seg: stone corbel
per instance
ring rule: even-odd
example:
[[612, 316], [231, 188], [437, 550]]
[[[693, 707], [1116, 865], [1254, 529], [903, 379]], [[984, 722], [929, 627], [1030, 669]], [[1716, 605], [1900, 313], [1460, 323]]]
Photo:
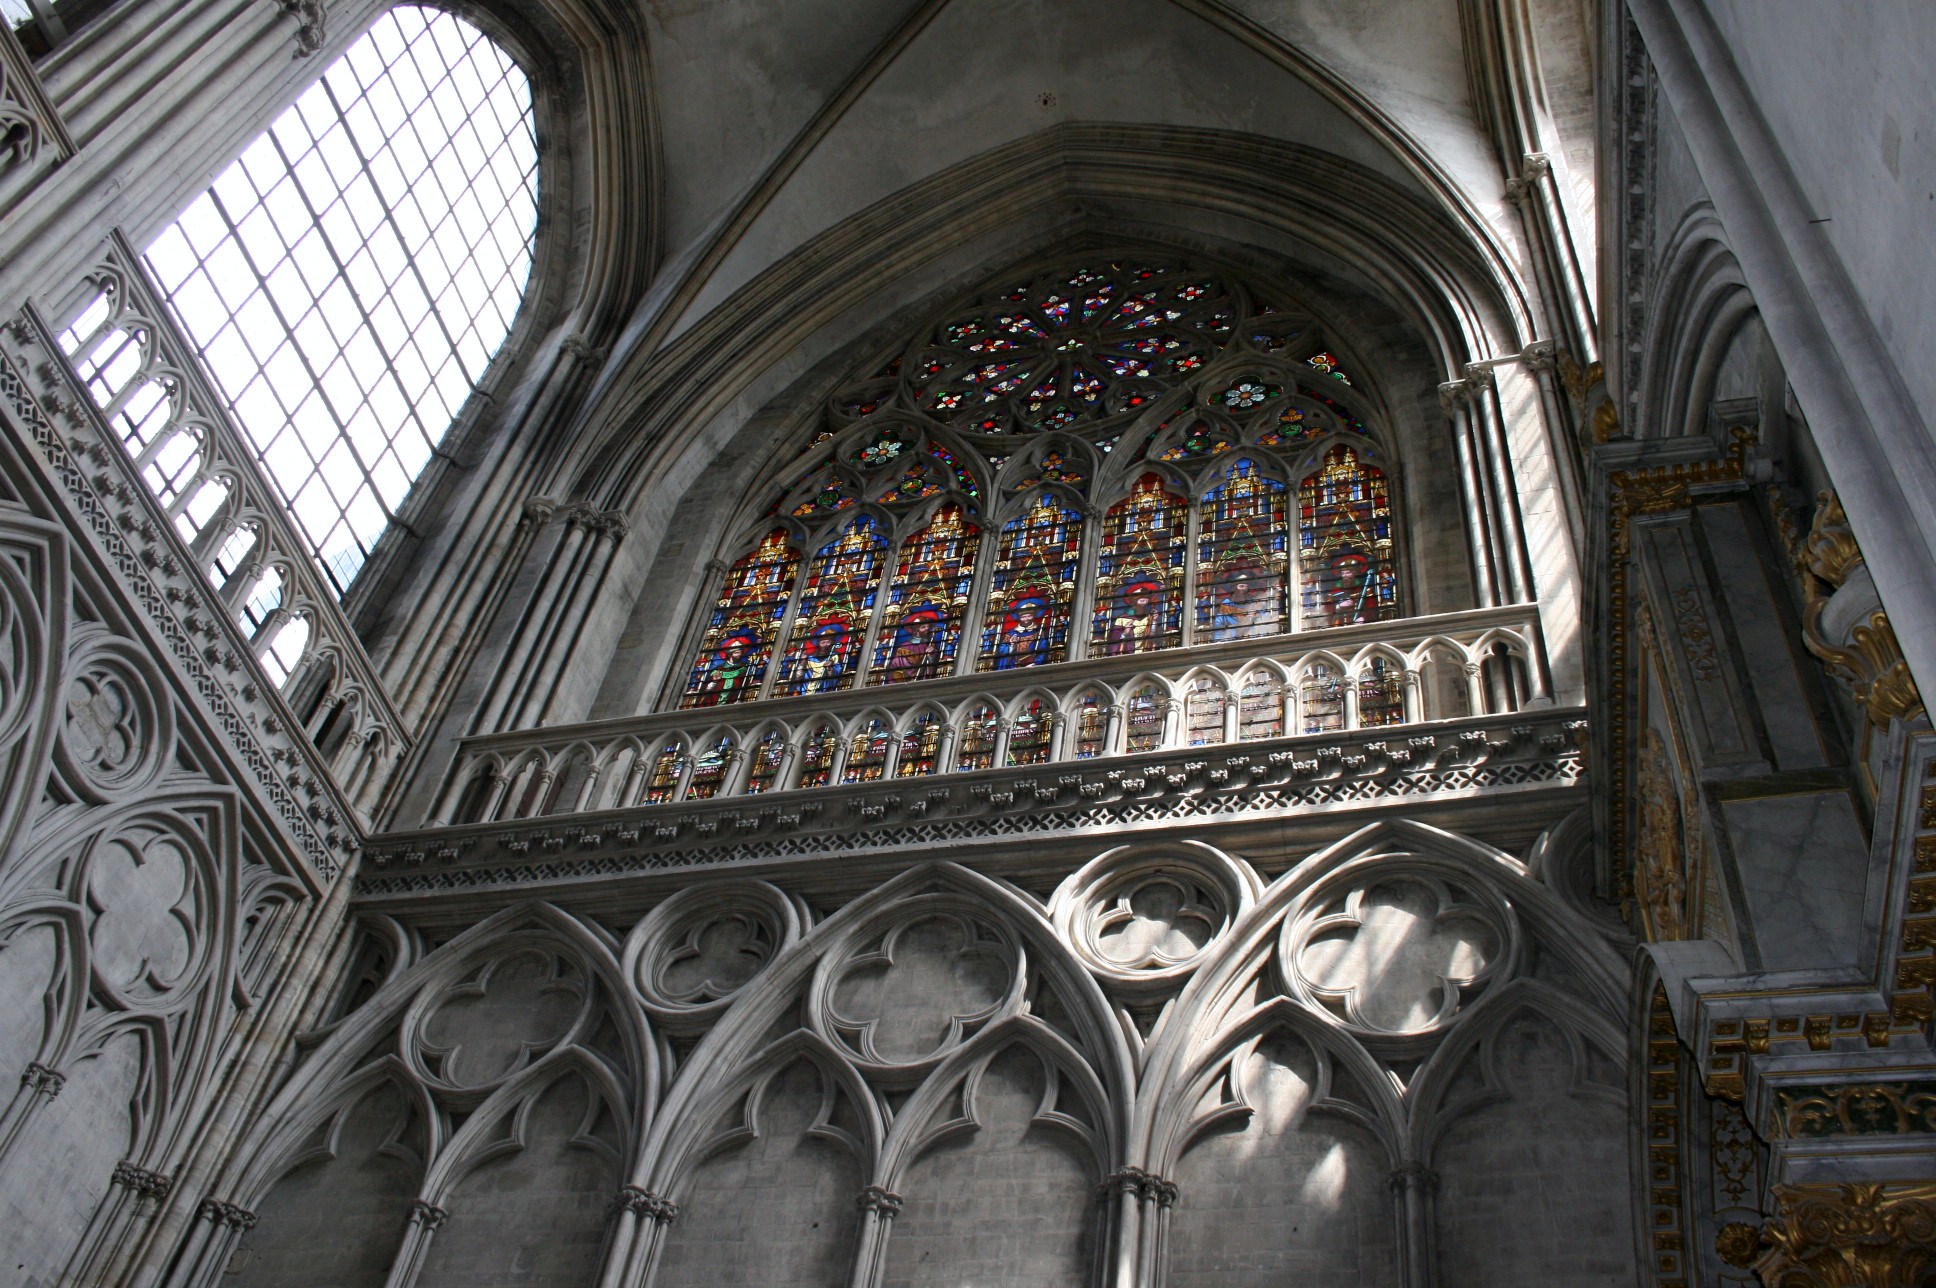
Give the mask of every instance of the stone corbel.
[[1887, 728], [1894, 720], [1915, 718], [1925, 709], [1841, 504], [1833, 492], [1821, 493], [1811, 528], [1794, 553], [1804, 590], [1803, 639], [1810, 652], [1822, 660], [1831, 673], [1848, 682], [1856, 699], [1876, 727]]

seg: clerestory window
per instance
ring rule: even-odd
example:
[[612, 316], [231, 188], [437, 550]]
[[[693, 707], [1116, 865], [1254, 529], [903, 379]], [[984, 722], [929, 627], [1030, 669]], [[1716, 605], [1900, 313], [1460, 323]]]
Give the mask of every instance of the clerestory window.
[[[530, 277], [537, 210], [537, 155], [530, 82], [509, 55], [470, 23], [437, 9], [406, 5], [387, 10], [146, 249], [145, 264], [336, 595], [356, 576], [506, 338]], [[77, 367], [117, 424], [157, 495], [194, 531], [223, 502], [221, 481], [204, 478], [200, 443], [177, 423], [165, 380], [130, 394], [126, 384], [139, 367], [140, 334], [84, 316], [67, 334]], [[243, 615], [255, 626], [274, 612], [283, 591], [272, 576], [247, 597]], [[218, 583], [252, 538], [240, 531], [213, 563]]]
[[[939, 317], [878, 371], [833, 398], [806, 454], [778, 481], [770, 504], [729, 553], [729, 567], [694, 641], [675, 701], [688, 708], [883, 686], [975, 671], [1003, 671], [1388, 620], [1400, 615], [1390, 479], [1381, 437], [1360, 418], [1351, 379], [1312, 321], [1224, 275], [1159, 261], [1101, 259], [1036, 275]], [[1200, 717], [1222, 729], [1223, 708]]]

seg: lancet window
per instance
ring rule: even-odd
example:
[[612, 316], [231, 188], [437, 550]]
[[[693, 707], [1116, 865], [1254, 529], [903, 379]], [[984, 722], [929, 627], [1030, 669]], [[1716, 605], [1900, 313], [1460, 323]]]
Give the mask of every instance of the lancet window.
[[[1402, 602], [1392, 467], [1363, 388], [1314, 318], [1278, 305], [1230, 275], [1152, 260], [1100, 259], [1027, 277], [935, 318], [900, 352], [830, 400], [807, 445], [727, 561], [709, 616], [693, 632], [678, 705], [704, 706], [886, 686], [1273, 637], [1397, 618]], [[1100, 754], [1107, 718], [1095, 712], [1070, 737], [1080, 754]], [[955, 764], [971, 768], [984, 754], [965, 728], [955, 748]], [[1245, 732], [1272, 727], [1255, 696], [1241, 705]], [[1132, 748], [1145, 738], [1128, 712], [1117, 744]]]

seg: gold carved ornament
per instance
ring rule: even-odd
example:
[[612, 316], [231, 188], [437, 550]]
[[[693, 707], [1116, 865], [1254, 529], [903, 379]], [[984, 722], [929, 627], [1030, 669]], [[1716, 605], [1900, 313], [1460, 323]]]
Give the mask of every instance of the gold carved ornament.
[[[1756, 1246], [1761, 1254], [1751, 1264], [1766, 1288], [1926, 1288], [1936, 1281], [1936, 1181], [1911, 1184], [1776, 1185], [1777, 1215], [1762, 1226]], [[1729, 1263], [1745, 1267], [1751, 1251], [1741, 1233], [1730, 1225], [1717, 1237], [1717, 1249]]]
[[1846, 644], [1828, 640], [1820, 625], [1831, 598], [1864, 563], [1864, 558], [1836, 494], [1821, 492], [1811, 528], [1793, 553], [1804, 590], [1803, 636], [1806, 647], [1835, 674], [1849, 682], [1855, 697], [1877, 728], [1887, 728], [1894, 720], [1911, 718], [1923, 711], [1924, 705], [1887, 616], [1880, 607], [1851, 629]]

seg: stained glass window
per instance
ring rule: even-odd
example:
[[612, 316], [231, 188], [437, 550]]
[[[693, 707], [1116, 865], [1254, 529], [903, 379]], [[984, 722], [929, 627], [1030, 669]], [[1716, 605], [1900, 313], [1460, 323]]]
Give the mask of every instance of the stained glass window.
[[1000, 713], [991, 705], [981, 703], [964, 720], [960, 730], [955, 768], [964, 771], [984, 769], [993, 765], [1001, 726]]
[[1034, 698], [1029, 701], [1011, 723], [1007, 762], [1011, 766], [1022, 766], [1046, 763], [1049, 759], [1053, 729], [1053, 711], [1042, 698]]
[[758, 794], [773, 789], [784, 766], [787, 750], [785, 736], [780, 730], [770, 730], [759, 739], [751, 754], [745, 793]]
[[1153, 683], [1145, 683], [1137, 688], [1130, 696], [1126, 704], [1125, 749], [1131, 753], [1155, 750], [1162, 746], [1168, 701]]
[[874, 517], [863, 514], [851, 520], [814, 555], [799, 595], [785, 655], [780, 665], [776, 694], [789, 696], [840, 691], [853, 685], [855, 666], [870, 619], [881, 574], [885, 540]]
[[925, 712], [917, 716], [902, 734], [895, 773], [897, 777], [927, 776], [937, 772], [939, 751], [944, 727], [941, 717], [932, 712]]
[[1192, 683], [1185, 700], [1186, 743], [1193, 746], [1210, 745], [1223, 742], [1226, 699], [1224, 687], [1220, 682], [1209, 676], [1199, 676]]
[[1363, 462], [1352, 448], [1341, 443], [1327, 450], [1320, 468], [1304, 480], [1299, 489], [1299, 554], [1302, 595], [1302, 628], [1312, 629], [1392, 619], [1397, 616], [1396, 576], [1393, 568], [1390, 506], [1384, 471]]
[[1065, 657], [1074, 578], [1078, 569], [1082, 526], [1081, 516], [1061, 502], [1054, 493], [1045, 491], [1023, 515], [1004, 525], [988, 601], [978, 670], [1003, 670], [1062, 661]]
[[1108, 725], [1108, 704], [1102, 696], [1092, 691], [1084, 694], [1078, 699], [1075, 710], [1073, 755], [1079, 759], [1090, 758], [1101, 755], [1105, 751]]
[[1256, 461], [1244, 457], [1230, 466], [1224, 481], [1207, 491], [1200, 507], [1196, 610], [1198, 642], [1217, 642], [1277, 634], [1285, 627], [1286, 487], [1262, 474]]
[[1308, 734], [1344, 729], [1344, 678], [1337, 668], [1325, 662], [1314, 662], [1305, 670], [1299, 689], [1299, 731]]
[[731, 737], [723, 737], [703, 751], [694, 759], [686, 792], [686, 799], [709, 799], [718, 794], [735, 753], [735, 746]]
[[980, 544], [980, 529], [966, 519], [959, 505], [948, 504], [937, 511], [930, 523], [903, 541], [894, 568], [869, 682], [887, 684], [933, 678], [953, 672]]
[[1188, 507], [1184, 498], [1167, 490], [1163, 478], [1154, 472], [1142, 475], [1126, 497], [1108, 510], [1103, 518], [1093, 630], [1094, 653], [1113, 656], [1177, 647], [1182, 640], [1184, 562], [1187, 550]]
[[877, 781], [884, 776], [888, 753], [893, 741], [892, 733], [885, 721], [877, 717], [870, 720], [855, 732], [851, 739], [841, 777], [842, 783], [857, 783]]
[[1200, 420], [1160, 454], [1157, 459], [1167, 462], [1178, 462], [1212, 457], [1232, 448], [1237, 443], [1237, 435], [1229, 428]]
[[1259, 668], [1251, 670], [1242, 682], [1239, 700], [1239, 737], [1245, 741], [1282, 736], [1284, 730], [1283, 705], [1283, 688], [1275, 676]]
[[1331, 352], [1321, 352], [1307, 359], [1308, 364], [1320, 372], [1348, 385], [1352, 383], [1349, 376], [1339, 368], [1339, 359]]
[[822, 725], [806, 736], [801, 745], [801, 770], [797, 786], [808, 788], [826, 785], [831, 779], [833, 765], [841, 743], [838, 732], [832, 725]]
[[1371, 727], [1405, 723], [1402, 670], [1386, 657], [1373, 657], [1358, 679], [1358, 726]]
[[1154, 393], [1201, 368], [1232, 341], [1237, 310], [1230, 287], [1215, 276], [1190, 273], [1163, 264], [1105, 261], [1050, 272], [998, 291], [941, 323], [906, 375], [910, 403], [973, 433], [1008, 434], [1072, 428], [1142, 404]]
[[681, 774], [686, 762], [684, 742], [672, 739], [662, 747], [655, 758], [648, 778], [644, 799], [646, 803], [664, 803], [673, 799], [678, 790]]
[[800, 558], [785, 529], [776, 529], [763, 538], [755, 550], [739, 559], [729, 571], [705, 632], [680, 704], [684, 708], [705, 707], [751, 699], [756, 696], [765, 677], [778, 627], [786, 612]]

